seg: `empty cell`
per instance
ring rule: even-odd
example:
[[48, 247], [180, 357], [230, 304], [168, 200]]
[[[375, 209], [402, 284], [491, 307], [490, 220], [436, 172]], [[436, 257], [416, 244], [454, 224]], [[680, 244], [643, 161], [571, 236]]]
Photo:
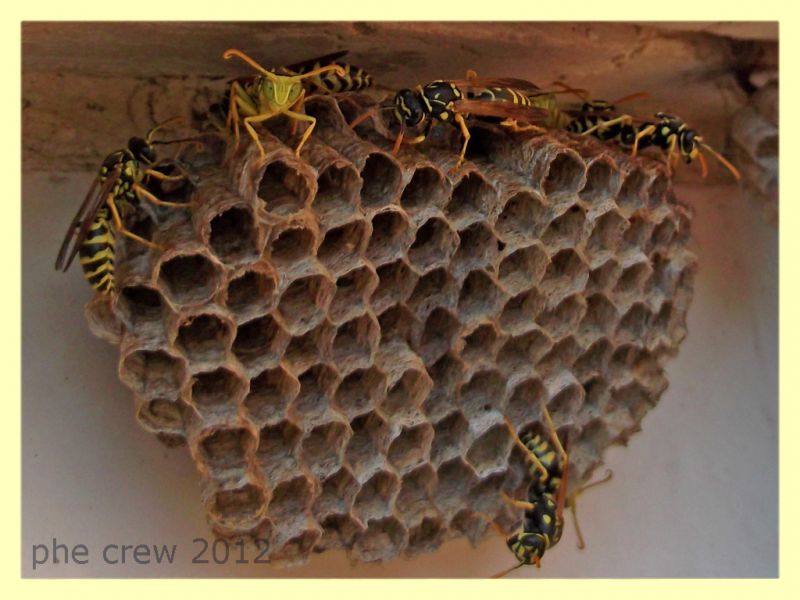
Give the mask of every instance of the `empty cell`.
[[369, 315], [365, 314], [342, 325], [337, 329], [333, 342], [332, 354], [334, 359], [341, 371], [345, 372], [371, 364], [373, 356], [380, 338], [378, 323]]
[[457, 287], [455, 281], [445, 268], [438, 268], [419, 278], [408, 302], [409, 307], [418, 315], [423, 315], [427, 314], [437, 307], [454, 307], [457, 296]]
[[497, 351], [498, 335], [494, 326], [489, 324], [484, 324], [479, 326], [464, 338], [464, 344], [462, 352], [462, 357], [467, 363], [486, 362], [492, 362]]
[[454, 187], [451, 198], [445, 208], [445, 213], [449, 219], [457, 222], [461, 226], [486, 218], [490, 215], [497, 200], [497, 195], [493, 187], [478, 173], [473, 171], [464, 176]]
[[235, 356], [248, 368], [267, 362], [278, 362], [288, 341], [288, 336], [270, 314], [250, 321], [239, 326], [232, 346]]
[[546, 222], [548, 212], [539, 196], [531, 191], [521, 191], [512, 196], [506, 203], [496, 223], [496, 228], [501, 237], [508, 243], [514, 245], [526, 245], [540, 236]]
[[504, 343], [499, 352], [497, 361], [499, 367], [510, 374], [521, 370], [526, 371], [543, 357], [549, 351], [553, 344], [546, 334], [537, 328], [523, 334], [510, 338]]
[[336, 372], [330, 367], [326, 365], [315, 365], [299, 377], [300, 391], [298, 396], [291, 407], [306, 419], [312, 420], [318, 418], [325, 413], [333, 396], [338, 379]]
[[202, 314], [191, 316], [181, 324], [176, 341], [176, 346], [190, 361], [197, 362], [223, 360], [227, 349], [230, 344], [233, 333], [231, 325], [215, 315], [209, 314]]
[[611, 440], [611, 437], [607, 428], [603, 421], [597, 418], [589, 422], [583, 429], [573, 445], [573, 452], [577, 451], [593, 457], [600, 457], [604, 449], [608, 447]]
[[547, 398], [547, 391], [543, 383], [537, 378], [529, 378], [516, 385], [509, 400], [506, 415], [519, 429], [534, 420], [535, 416], [539, 414], [542, 404]]
[[448, 263], [458, 243], [457, 236], [445, 221], [439, 218], [431, 218], [418, 229], [413, 243], [408, 252], [409, 259], [413, 265], [423, 272], [427, 271], [437, 266]]
[[311, 206], [323, 222], [337, 221], [342, 218], [346, 218], [355, 212], [360, 181], [358, 173], [352, 165], [333, 164], [324, 169], [317, 179], [318, 190]]
[[155, 399], [142, 404], [138, 412], [137, 417], [140, 422], [143, 426], [152, 431], [159, 432], [171, 432], [183, 430], [183, 406], [180, 402], [161, 399]]
[[447, 194], [446, 184], [442, 175], [439, 171], [431, 167], [422, 166], [416, 169], [410, 181], [404, 189], [400, 201], [403, 208], [408, 211], [413, 211], [433, 206], [441, 206]]
[[608, 383], [600, 376], [596, 376], [583, 383], [585, 397], [584, 408], [588, 414], [602, 414], [607, 412], [607, 405], [610, 400], [610, 388]]
[[540, 361], [536, 367], [538, 372], [544, 374], [549, 374], [570, 368], [580, 354], [582, 349], [573, 336], [569, 335], [558, 342], [552, 348]]
[[542, 187], [547, 196], [574, 195], [585, 186], [586, 168], [580, 156], [573, 152], [561, 152], [549, 163]]
[[448, 311], [442, 308], [436, 308], [430, 314], [425, 322], [421, 339], [419, 353], [425, 360], [426, 364], [431, 364], [450, 351], [460, 334], [461, 325], [456, 317]]
[[641, 262], [629, 266], [624, 269], [617, 281], [613, 293], [622, 295], [633, 294], [641, 291], [645, 283], [650, 277], [653, 271], [651, 266], [646, 262]]
[[585, 393], [583, 387], [575, 381], [564, 386], [547, 404], [547, 408], [553, 421], [556, 425], [560, 423], [565, 424], [574, 420], [584, 401]]
[[607, 339], [599, 339], [577, 358], [573, 366], [573, 370], [576, 376], [582, 380], [594, 374], [602, 374], [606, 372], [613, 348]]
[[305, 100], [303, 107], [307, 115], [312, 116], [317, 120], [315, 130], [315, 134], [329, 133], [325, 130], [335, 130], [330, 133], [341, 131], [347, 124], [339, 110], [337, 110], [337, 105], [329, 96], [313, 95]]
[[161, 350], [138, 350], [124, 357], [120, 370], [121, 377], [126, 384], [142, 396], [150, 398], [161, 397], [174, 397], [178, 395], [185, 373], [185, 366], [182, 360], [172, 356]]
[[584, 290], [589, 273], [588, 267], [575, 250], [565, 249], [553, 256], [546, 270], [541, 284], [543, 291], [551, 301], [556, 298]]
[[463, 509], [455, 513], [449, 524], [449, 529], [454, 532], [458, 532], [469, 540], [471, 544], [476, 545], [485, 535], [489, 529], [489, 525], [485, 518], [468, 509]]
[[608, 405], [608, 411], [613, 412], [618, 410], [622, 410], [633, 416], [637, 413], [642, 414], [646, 411], [641, 409], [652, 406], [655, 399], [651, 399], [651, 394], [636, 381], [632, 381], [618, 388], [612, 388], [611, 393], [611, 399]]
[[263, 491], [251, 484], [246, 484], [241, 487], [230, 490], [218, 491], [215, 495], [212, 513], [223, 521], [232, 520], [240, 521], [244, 519], [251, 519], [262, 514], [266, 504]]
[[425, 371], [411, 368], [406, 370], [400, 378], [389, 389], [387, 395], [380, 408], [383, 413], [391, 417], [409, 417], [415, 415], [418, 411], [419, 407], [429, 394], [432, 384], [431, 380]]
[[580, 332], [591, 339], [601, 336], [610, 334], [614, 329], [619, 316], [616, 308], [612, 302], [605, 296], [601, 294], [593, 294], [587, 298], [587, 311], [580, 325]]
[[332, 229], [326, 233], [318, 250], [318, 258], [327, 268], [333, 272], [339, 273], [358, 259], [363, 251], [367, 241], [367, 226], [366, 222], [358, 220]]
[[433, 385], [428, 397], [422, 408], [430, 420], [437, 420], [450, 412], [454, 405], [457, 391], [463, 378], [465, 369], [464, 363], [450, 354], [446, 354], [427, 369], [432, 379]]
[[367, 522], [373, 519], [379, 519], [392, 513], [391, 504], [399, 489], [399, 481], [397, 477], [389, 472], [379, 471], [372, 476], [362, 487], [355, 499], [354, 506], [354, 512], [362, 522]]
[[394, 517], [387, 517], [382, 519], [370, 521], [366, 530], [357, 540], [353, 548], [353, 554], [359, 560], [366, 562], [378, 562], [390, 560], [399, 554], [407, 545], [407, 532], [400, 522]]
[[463, 501], [469, 491], [477, 482], [477, 478], [473, 470], [458, 457], [440, 466], [438, 470], [439, 485], [436, 491], [435, 501], [440, 511], [448, 518], [461, 508]]
[[270, 308], [275, 300], [276, 282], [272, 275], [261, 271], [253, 270], [247, 270], [229, 281], [227, 292], [226, 305], [239, 317]]
[[246, 456], [254, 441], [246, 429], [237, 428], [233, 429], [220, 429], [205, 437], [199, 445], [204, 462], [212, 469], [229, 469], [242, 467], [246, 466]]
[[251, 418], [260, 424], [281, 420], [285, 416], [288, 406], [297, 395], [300, 387], [299, 382], [282, 367], [278, 367], [266, 370], [250, 380], [249, 393], [245, 399], [244, 404]]
[[574, 331], [585, 314], [586, 308], [586, 302], [579, 294], [575, 294], [561, 301], [554, 309], [545, 311], [540, 314], [537, 320], [542, 329], [548, 333], [552, 339], [558, 340]]
[[200, 255], [179, 255], [168, 260], [160, 265], [158, 280], [160, 287], [172, 302], [178, 304], [195, 304], [207, 301], [217, 290], [220, 274], [214, 264], [207, 257]]
[[309, 555], [315, 548], [322, 535], [320, 530], [315, 527], [305, 529], [298, 534], [294, 535], [283, 544], [278, 551], [270, 557], [276, 562], [288, 565], [299, 564], [306, 561]]
[[240, 262], [249, 262], [255, 260], [260, 254], [258, 246], [258, 233], [253, 216], [249, 210], [239, 207], [235, 207], [227, 210], [213, 218], [210, 224], [210, 233], [209, 238], [212, 251], [223, 263], [230, 264]]
[[309, 507], [314, 497], [312, 485], [304, 476], [298, 476], [288, 481], [281, 483], [274, 489], [268, 510], [269, 516], [278, 523], [295, 518], [304, 513]]
[[402, 180], [402, 171], [396, 162], [383, 153], [372, 153], [367, 158], [360, 174], [363, 181], [361, 193], [361, 203], [364, 208], [370, 209], [382, 207], [391, 203], [398, 191]]
[[[481, 435], [470, 447], [465, 458], [472, 465], [479, 477], [483, 478], [495, 473], [504, 471], [507, 467], [507, 457], [511, 443], [505, 424], [498, 424]], [[493, 486], [495, 490], [500, 486]]]
[[636, 210], [643, 207], [645, 203], [645, 190], [647, 182], [647, 176], [641, 171], [636, 169], [626, 175], [620, 189], [617, 202], [621, 210], [626, 214], [631, 214]]
[[614, 259], [608, 259], [599, 266], [594, 268], [590, 272], [586, 287], [586, 293], [597, 291], [609, 291], [621, 273], [621, 268]]
[[[321, 521], [328, 515], [339, 513], [349, 513], [351, 509], [353, 500], [360, 486], [351, 473], [346, 467], [342, 467], [335, 473], [327, 477], [322, 483], [322, 488], [320, 494], [314, 502], [313, 511], [316, 518]], [[327, 527], [323, 521], [323, 527]]]
[[649, 241], [647, 251], [650, 252], [657, 248], [662, 248], [666, 249], [673, 241], [677, 232], [676, 224], [670, 218], [666, 218], [656, 226]]
[[468, 432], [469, 424], [461, 412], [453, 412], [434, 424], [434, 435], [430, 452], [431, 461], [435, 464], [441, 464], [451, 459], [459, 457], [466, 449], [469, 438]]
[[615, 251], [622, 239], [623, 233], [628, 226], [627, 220], [615, 210], [611, 209], [596, 219], [592, 232], [587, 243], [586, 249], [588, 254], [598, 253], [604, 251]]
[[645, 304], [640, 303], [636, 303], [623, 315], [619, 323], [616, 334], [618, 339], [627, 342], [643, 342], [652, 314]]
[[353, 434], [349, 441], [346, 452], [346, 459], [355, 474], [360, 478], [382, 467], [389, 433], [389, 427], [385, 420], [377, 413], [371, 412], [351, 420], [350, 424]]
[[199, 373], [193, 377], [192, 386], [192, 403], [199, 408], [210, 408], [227, 405], [234, 407], [244, 391], [245, 384], [232, 372], [225, 368], [219, 368], [212, 371]]
[[494, 411], [500, 414], [504, 414], [505, 406], [505, 391], [506, 379], [497, 371], [491, 370], [477, 372], [461, 389], [461, 402], [465, 416], [472, 423], [487, 416], [487, 413]]
[[544, 245], [550, 249], [561, 248], [573, 248], [578, 245], [584, 237], [586, 229], [586, 213], [578, 204], [574, 204], [562, 214], [551, 221], [545, 230], [541, 238]]
[[641, 216], [637, 215], [630, 218], [630, 224], [623, 236], [624, 241], [627, 246], [640, 249], [644, 249], [645, 246], [652, 233], [653, 228], [653, 224]]
[[486, 224], [478, 222], [459, 232], [460, 243], [453, 259], [451, 270], [458, 276], [472, 270], [484, 268], [491, 271], [499, 253], [498, 248], [498, 241]]
[[443, 523], [437, 518], [425, 517], [418, 525], [410, 529], [408, 545], [406, 552], [409, 555], [431, 552], [437, 549], [444, 541], [447, 532]]
[[313, 232], [303, 227], [293, 227], [283, 230], [271, 243], [270, 248], [271, 258], [274, 262], [282, 264], [289, 264], [297, 262], [310, 256], [314, 253], [316, 240]]
[[486, 318], [492, 318], [497, 314], [504, 299], [504, 295], [489, 275], [482, 271], [471, 271], [462, 284], [458, 302], [458, 309], [460, 318], [467, 323]]
[[399, 472], [403, 473], [428, 461], [430, 448], [433, 436], [433, 428], [428, 422], [412, 427], [404, 427], [400, 433], [392, 442], [388, 450], [388, 458], [391, 463]]
[[294, 281], [283, 293], [280, 300], [278, 309], [283, 320], [294, 334], [302, 333], [316, 326], [323, 319], [334, 292], [334, 284], [322, 275], [312, 275]]
[[406, 524], [419, 523], [421, 519], [427, 515], [436, 515], [437, 512], [431, 498], [436, 485], [436, 477], [435, 472], [429, 463], [425, 463], [403, 476], [399, 493], [396, 498], [395, 505]]
[[341, 467], [343, 451], [350, 437], [350, 431], [345, 424], [338, 422], [330, 422], [316, 427], [306, 434], [302, 444], [302, 458], [316, 477], [323, 478], [333, 474]]
[[673, 317], [678, 315], [674, 308], [672, 302], [664, 302], [662, 305], [653, 322], [653, 327], [656, 333], [660, 334], [664, 334], [668, 333]]
[[395, 339], [403, 340], [406, 344], [411, 345], [414, 336], [419, 324], [414, 314], [405, 305], [397, 304], [386, 310], [379, 316], [379, 326], [381, 338], [384, 342]]
[[359, 369], [350, 373], [342, 380], [337, 389], [334, 399], [334, 406], [350, 419], [369, 411], [376, 407], [384, 398], [386, 391], [386, 377], [381, 371], [374, 367], [367, 369]]
[[371, 301], [374, 311], [379, 314], [387, 307], [399, 302], [405, 302], [410, 296], [417, 281], [417, 276], [403, 259], [377, 267], [378, 285], [372, 295]]
[[582, 190], [579, 193], [582, 200], [589, 204], [597, 203], [615, 196], [619, 187], [620, 177], [619, 172], [608, 160], [594, 160], [587, 170], [586, 183]]
[[164, 313], [165, 305], [161, 295], [157, 290], [143, 285], [124, 286], [119, 296], [117, 307], [121, 318], [124, 322], [134, 329], [140, 325], [156, 322], [160, 322]]
[[299, 428], [288, 421], [284, 420], [275, 425], [264, 426], [260, 431], [256, 457], [260, 466], [270, 481], [274, 482], [296, 473], [298, 467], [296, 453], [302, 434]]
[[340, 323], [366, 311], [368, 299], [378, 284], [378, 276], [368, 267], [365, 266], [351, 270], [337, 279], [335, 293], [329, 308], [328, 317], [333, 323]]
[[543, 275], [549, 263], [549, 257], [540, 245], [535, 244], [517, 250], [505, 257], [500, 264], [498, 273], [500, 282], [508, 292], [515, 294], [527, 289], [539, 282]]
[[647, 189], [648, 203], [649, 207], [654, 208], [666, 203], [665, 195], [669, 188], [669, 179], [665, 174], [659, 173], [652, 181]]
[[515, 334], [533, 329], [536, 325], [535, 318], [544, 306], [544, 300], [535, 288], [530, 290], [521, 292], [507, 301], [503, 307], [500, 316], [500, 324], [503, 329], [510, 333]]
[[299, 336], [292, 337], [284, 352], [283, 359], [289, 362], [295, 372], [302, 372], [314, 364], [326, 360], [330, 352], [331, 340], [334, 334], [334, 327], [326, 321], [317, 327]]
[[267, 212], [277, 216], [287, 216], [297, 213], [303, 209], [310, 196], [310, 191], [308, 183], [305, 178], [296, 170], [282, 161], [275, 161], [267, 166], [258, 185], [257, 192], [258, 198], [264, 202]]
[[375, 215], [372, 220], [372, 232], [366, 252], [366, 257], [376, 265], [380, 265], [397, 259], [403, 256], [411, 241], [411, 230], [407, 219], [402, 213], [395, 211], [384, 211]]
[[343, 549], [350, 549], [363, 532], [364, 528], [351, 517], [347, 514], [332, 514], [321, 520], [320, 524], [323, 528], [322, 537], [316, 547], [322, 547], [326, 550]]

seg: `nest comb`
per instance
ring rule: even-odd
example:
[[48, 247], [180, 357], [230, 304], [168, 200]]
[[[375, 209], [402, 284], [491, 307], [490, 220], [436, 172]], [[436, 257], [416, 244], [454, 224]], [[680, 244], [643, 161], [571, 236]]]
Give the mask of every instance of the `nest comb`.
[[319, 120], [301, 158], [269, 131], [262, 132], [266, 161], [246, 139], [224, 165], [198, 164], [192, 211], [170, 210], [151, 222], [152, 238], [167, 249], [161, 254], [121, 240], [115, 294], [86, 305], [92, 331], [120, 346], [120, 379], [133, 391], [138, 421], [168, 444], [187, 444], [202, 478], [202, 500], [217, 535], [268, 540], [272, 560], [301, 563], [312, 552], [345, 548], [355, 561], [377, 561], [434, 550], [446, 539], [463, 535], [476, 543], [489, 527], [475, 512], [494, 514], [510, 532], [521, 519], [502, 502], [499, 490], [524, 495], [527, 467], [503, 423], [507, 415], [520, 430], [542, 430], [540, 402], [549, 408], [561, 436], [569, 435], [573, 485], [587, 479], [610, 444], [625, 443], [668, 385], [662, 368], [685, 335], [685, 315], [691, 298], [695, 259], [686, 249], [691, 216], [675, 199], [661, 164], [642, 158], [636, 160], [596, 141], [555, 132], [544, 136], [512, 134], [493, 124], [471, 126], [473, 155], [455, 175], [449, 172], [456, 159], [450, 127], [438, 127], [444, 136], [393, 156], [377, 122], [365, 122], [354, 133], [345, 123], [370, 104], [366, 97], [311, 97], [305, 109]]

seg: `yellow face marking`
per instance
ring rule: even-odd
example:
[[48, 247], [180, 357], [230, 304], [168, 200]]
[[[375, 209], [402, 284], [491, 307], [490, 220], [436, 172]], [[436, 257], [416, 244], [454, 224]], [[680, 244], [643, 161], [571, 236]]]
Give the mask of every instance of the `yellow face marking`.
[[552, 520], [549, 515], [545, 514], [546, 515], [543, 515], [542, 519], [545, 524], [548, 525], [550, 524]]

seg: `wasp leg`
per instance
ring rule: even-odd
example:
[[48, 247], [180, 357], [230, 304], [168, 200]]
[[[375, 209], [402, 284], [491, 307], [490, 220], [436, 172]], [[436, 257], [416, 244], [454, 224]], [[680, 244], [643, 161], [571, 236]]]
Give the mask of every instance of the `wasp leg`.
[[503, 537], [507, 537], [507, 533], [496, 523], [494, 518], [487, 514], [476, 510], [474, 514], [485, 520], [499, 535]]
[[609, 469], [604, 477], [597, 481], [587, 484], [576, 490], [569, 495], [569, 505], [572, 516], [575, 529], [578, 540], [577, 546], [580, 550], [585, 548], [585, 541], [578, 520], [576, 502], [578, 496], [582, 494], [587, 490], [591, 488], [608, 482], [613, 476], [613, 472]]
[[538, 133], [546, 133], [546, 129], [538, 126], [532, 125], [525, 125], [523, 126], [519, 125], [517, 121], [509, 118], [499, 124], [505, 127], [516, 133], [531, 131], [534, 131]]
[[542, 402], [541, 408], [543, 417], [544, 417], [547, 423], [550, 437], [561, 456], [561, 465], [567, 465], [567, 453], [559, 440], [557, 432], [546, 405]]
[[640, 139], [647, 136], [651, 135], [656, 129], [656, 125], [650, 125], [637, 133], [634, 140], [631, 156], [636, 158], [638, 151], [638, 147]]
[[300, 157], [300, 152], [316, 125], [316, 118], [305, 114], [296, 112], [286, 109], [287, 110], [280, 111], [292, 119], [300, 121], [305, 121], [309, 123], [309, 125], [302, 135], [301, 139], [296, 148], [295, 151], [296, 156]]
[[279, 113], [276, 111], [248, 117], [244, 118], [243, 122], [249, 134], [254, 141], [259, 151], [262, 161], [265, 157], [265, 151], [253, 126], [253, 124], [268, 120]]
[[523, 451], [534, 465], [542, 474], [542, 482], [546, 481], [549, 475], [547, 470], [539, 459], [522, 441], [517, 434], [515, 429], [512, 423], [508, 417], [505, 418], [505, 423], [511, 435], [512, 439]]
[[513, 498], [505, 493], [506, 492], [501, 491], [500, 493], [503, 500], [513, 507], [521, 509], [528, 511], [532, 511], [536, 508], [536, 504], [526, 501], [520, 500]]
[[113, 195], [109, 194], [106, 203], [110, 209], [115, 228], [120, 234], [131, 239], [139, 242], [148, 247], [158, 250], [162, 249], [160, 246], [129, 231], [124, 225], [118, 211]]
[[248, 116], [254, 116], [258, 115], [257, 107], [253, 104], [244, 88], [237, 82], [233, 82], [229, 93], [230, 99], [230, 103], [226, 125], [229, 129], [233, 124], [234, 132], [234, 148], [238, 148], [240, 138], [239, 129], [239, 105]]
[[454, 119], [459, 126], [464, 140], [458, 161], [450, 171], [451, 174], [456, 172], [464, 161], [467, 148], [471, 136], [465, 121], [462, 115], [456, 112]]
[[[161, 181], [180, 181], [188, 178], [186, 175], [182, 173], [179, 175], [167, 175], [163, 173], [150, 169], [144, 171], [145, 175]], [[182, 170], [182, 168], [177, 165], [175, 165], [178, 169]]]
[[367, 111], [366, 111], [357, 117], [351, 122], [348, 124], [351, 129], [353, 129], [368, 119], [376, 115], [377, 115], [378, 110], [377, 108], [373, 108]]
[[170, 202], [161, 200], [154, 195], [148, 190], [139, 184], [134, 184], [133, 189], [137, 196], [145, 199], [158, 206], [163, 206], [177, 208], [183, 208], [191, 206], [191, 202], [182, 203]]
[[592, 127], [587, 129], [580, 134], [583, 135], [589, 135], [600, 129], [605, 129], [612, 126], [620, 124], [621, 125], [630, 125], [632, 121], [631, 117], [627, 115], [622, 115], [622, 116], [606, 121], [602, 121], [598, 123]]

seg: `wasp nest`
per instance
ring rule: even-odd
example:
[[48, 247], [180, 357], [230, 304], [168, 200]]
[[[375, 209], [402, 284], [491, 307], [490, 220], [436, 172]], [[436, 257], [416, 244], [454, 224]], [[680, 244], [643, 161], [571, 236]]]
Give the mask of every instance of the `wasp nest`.
[[[456, 153], [436, 143], [404, 149], [395, 158], [375, 119], [352, 131], [345, 125], [367, 99], [312, 97], [305, 109], [319, 121], [300, 159], [274, 135], [264, 130], [265, 161], [246, 140], [224, 166], [197, 166], [192, 210], [169, 210], [151, 223], [152, 238], [166, 249], [160, 254], [126, 242], [117, 267], [118, 284], [110, 303], [97, 298], [86, 310], [94, 332], [120, 344], [119, 377], [133, 390], [139, 423], [169, 443], [187, 443], [202, 478], [203, 502], [218, 535], [265, 538], [273, 560], [301, 562], [313, 551], [346, 548], [357, 561], [378, 561], [433, 550], [448, 538], [463, 535], [476, 542], [488, 529], [477, 511], [494, 515], [509, 530], [520, 520], [501, 500], [499, 489], [523, 495], [527, 482], [525, 459], [512, 442], [503, 420], [507, 415], [520, 430], [541, 429], [541, 402], [549, 408], [563, 440], [567, 435], [575, 485], [589, 476], [610, 444], [625, 442], [667, 386], [662, 366], [684, 336], [695, 262], [686, 248], [690, 215], [675, 199], [661, 164], [647, 159], [634, 159], [594, 140], [557, 133], [542, 135], [511, 134], [492, 124], [472, 125], [471, 160], [451, 175]], [[441, 143], [451, 143], [449, 127], [441, 126]]]
[[766, 85], [754, 94], [749, 103], [735, 115], [732, 125], [732, 136], [737, 159], [737, 164], [741, 169], [745, 194], [760, 207], [767, 221], [776, 226], [778, 221], [778, 148], [779, 144], [778, 121], [778, 85], [776, 81]]

